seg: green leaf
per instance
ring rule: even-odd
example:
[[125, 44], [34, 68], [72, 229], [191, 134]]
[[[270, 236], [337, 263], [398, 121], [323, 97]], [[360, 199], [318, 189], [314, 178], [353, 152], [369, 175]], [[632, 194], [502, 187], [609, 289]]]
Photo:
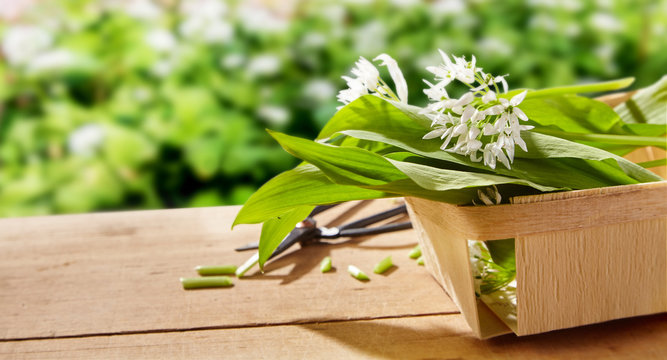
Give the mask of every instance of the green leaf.
[[659, 81], [647, 88], [640, 90], [627, 101], [619, 105], [614, 109], [626, 124], [639, 123], [667, 125], [667, 117], [665, 113], [667, 106], [667, 75], [662, 77]]
[[[664, 124], [659, 124], [637, 123], [628, 123], [623, 125], [623, 128], [627, 129], [627, 132], [642, 136], [660, 137], [660, 136], [664, 137], [667, 132], [667, 126]], [[667, 107], [667, 104], [664, 106]]]
[[337, 147], [332, 145], [322, 144], [308, 140], [267, 130], [280, 144], [287, 152], [303, 160], [315, 165], [323, 171], [336, 183], [348, 185], [380, 185], [406, 178], [400, 172], [381, 156], [363, 149], [352, 147]]
[[315, 206], [299, 206], [278, 217], [272, 218], [265, 221], [262, 227], [259, 244], [259, 265], [261, 269], [265, 263], [285, 237], [295, 228], [296, 224], [304, 220], [313, 210]]
[[278, 133], [270, 132], [273, 137], [289, 152], [295, 156], [316, 166], [335, 182], [340, 184], [353, 185], [409, 196], [415, 196], [433, 199], [446, 199], [450, 202], [461, 203], [469, 203], [473, 197], [468, 193], [461, 197], [461, 189], [489, 186], [500, 184], [516, 184], [530, 186], [542, 191], [553, 191], [559, 189], [533, 183], [525, 180], [490, 174], [435, 168], [430, 166], [389, 159], [363, 149], [355, 148], [336, 147]]
[[[529, 131], [522, 134], [529, 148], [527, 153], [517, 149], [511, 170], [500, 166], [493, 171], [500, 175], [520, 178], [551, 187], [581, 189], [633, 183], [640, 181], [659, 181], [657, 176], [611, 153], [589, 146], [554, 137], [538, 134]], [[324, 139], [339, 133], [361, 139], [380, 142], [395, 146], [419, 155], [450, 162], [484, 171], [492, 170], [482, 164], [473, 162], [464, 156], [440, 150], [441, 141], [437, 139], [422, 140], [422, 136], [429, 130], [424, 127], [424, 121], [414, 108], [407, 107], [397, 108], [395, 104], [373, 96], [365, 96], [349, 104], [338, 112], [321, 132], [319, 138]], [[591, 169], [590, 160], [599, 161], [606, 159], [615, 159], [620, 165], [607, 167], [607, 171], [622, 172], [632, 177], [620, 183], [610, 179], [623, 178], [617, 174], [611, 174], [596, 172], [590, 173]], [[562, 158], [573, 158], [568, 160]]]
[[587, 93], [606, 92], [626, 88], [634, 82], [634, 77], [629, 77], [616, 80], [589, 84], [573, 85], [548, 88], [534, 91], [529, 91], [526, 97], [528, 99], [557, 95]]
[[519, 105], [520, 109], [524, 111], [534, 125], [539, 126], [554, 127], [567, 132], [584, 133], [609, 133], [612, 128], [620, 123], [621, 119], [617, 113], [606, 104], [596, 100], [574, 95], [561, 95], [559, 96], [554, 96], [526, 99]]
[[380, 191], [360, 188], [355, 186], [339, 185], [334, 183], [318, 168], [309, 164], [304, 164], [293, 169], [282, 173], [267, 182], [249, 198], [238, 214], [233, 225], [259, 223], [271, 218], [276, 217], [298, 206], [305, 205], [331, 204], [346, 201], [368, 199], [373, 199], [397, 196]]
[[[608, 164], [613, 164], [616, 169], [620, 169], [626, 174], [639, 182], [649, 182], [663, 180], [659, 176], [621, 157], [597, 148], [573, 142], [556, 137], [527, 131], [523, 137], [529, 149], [529, 152], [518, 152], [515, 156], [519, 158], [526, 158], [541, 159], [546, 157], [553, 158], [573, 158], [598, 161], [613, 160], [615, 162], [608, 162]], [[619, 184], [609, 184], [612, 185], [621, 185]]]
[[201, 139], [196, 139], [187, 145], [185, 149], [185, 160], [194, 170], [198, 177], [205, 180], [211, 178], [218, 171], [222, 157], [223, 144], [220, 139], [214, 138], [199, 138]]
[[503, 239], [501, 240], [486, 241], [485, 243], [488, 249], [492, 259], [494, 263], [502, 267], [506, 270], [511, 271], [516, 271], [515, 258], [515, 239]]

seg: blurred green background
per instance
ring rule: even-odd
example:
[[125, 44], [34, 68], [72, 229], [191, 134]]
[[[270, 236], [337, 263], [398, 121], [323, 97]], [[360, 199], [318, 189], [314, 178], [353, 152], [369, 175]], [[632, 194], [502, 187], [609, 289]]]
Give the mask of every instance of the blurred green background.
[[347, 73], [360, 55], [371, 59], [383, 51], [397, 59], [410, 85], [410, 103], [425, 104], [422, 78], [432, 78], [423, 68], [440, 63], [437, 48], [456, 55], [475, 54], [484, 70], [499, 75], [509, 73], [509, 86], [535, 88], [635, 76], [635, 88], [650, 84], [664, 74], [667, 61], [667, 7], [664, 1], [579, 1], [575, 0], [467, 1], [232, 1], [210, 0], [62, 1], [0, 0], [0, 213], [1, 217], [124, 209], [206, 206], [243, 203], [258, 186], [279, 172], [295, 165], [296, 161], [280, 149], [264, 131], [265, 127], [311, 139], [336, 110], [336, 93], [345, 85], [340, 76]]

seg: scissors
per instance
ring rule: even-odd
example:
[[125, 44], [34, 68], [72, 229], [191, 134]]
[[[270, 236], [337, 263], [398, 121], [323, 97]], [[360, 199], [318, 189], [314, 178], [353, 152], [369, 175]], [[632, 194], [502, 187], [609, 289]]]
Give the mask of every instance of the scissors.
[[[402, 205], [337, 227], [318, 227], [314, 216], [339, 204], [318, 206], [285, 237], [269, 258], [269, 260], [274, 258], [282, 253], [298, 242], [302, 246], [318, 242], [322, 239], [335, 239], [343, 237], [352, 237], [365, 236], [407, 229], [413, 228], [410, 221], [390, 224], [369, 228], [365, 228], [367, 226], [395, 216], [401, 214], [407, 213], [406, 205]], [[257, 263], [258, 258], [258, 254], [255, 254], [238, 269], [236, 275], [240, 277], [248, 270]], [[241, 251], [256, 249], [258, 248], [258, 243], [249, 243], [234, 250]]]

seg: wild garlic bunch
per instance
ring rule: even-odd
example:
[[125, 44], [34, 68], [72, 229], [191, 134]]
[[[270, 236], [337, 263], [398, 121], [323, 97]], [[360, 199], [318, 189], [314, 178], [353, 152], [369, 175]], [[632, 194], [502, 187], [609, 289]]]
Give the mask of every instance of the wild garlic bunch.
[[[667, 149], [664, 118], [658, 110], [664, 109], [664, 102], [659, 95], [667, 88], [667, 77], [635, 97], [644, 115], [635, 120], [636, 111], [619, 113], [604, 103], [578, 94], [619, 90], [630, 85], [634, 79], [621, 79], [607, 82], [532, 90], [509, 91], [505, 75], [495, 76], [478, 67], [476, 58], [450, 57], [442, 52], [442, 64], [426, 68], [434, 75], [424, 91], [430, 101], [424, 108], [408, 104], [407, 83], [396, 61], [385, 53], [370, 61], [362, 57], [357, 61], [349, 76], [342, 76], [348, 86], [337, 95], [343, 105], [324, 126], [315, 140], [304, 139], [269, 130], [270, 135], [287, 151], [304, 163], [273, 178], [252, 195], [238, 214], [235, 223], [263, 223], [258, 253], [253, 260], [262, 266], [285, 236], [317, 206], [353, 200], [398, 197], [415, 197], [461, 205], [482, 204], [493, 206], [519, 195], [661, 181], [661, 177], [621, 157], [635, 149], [649, 145]], [[462, 83], [466, 92], [451, 97], [449, 85], [457, 82]], [[391, 78], [389, 83], [382, 78], [378, 66], [386, 67]], [[516, 146], [525, 151], [515, 151]]]
[[[521, 131], [532, 129], [531, 125], [521, 125], [520, 121], [527, 121], [529, 117], [518, 107], [525, 98], [527, 90], [517, 94], [510, 98], [499, 97], [500, 91], [498, 84], [502, 85], [504, 95], [509, 88], [505, 79], [507, 75], [495, 76], [485, 73], [481, 67], [477, 67], [475, 57], [468, 61], [463, 57], [452, 56], [454, 62], [443, 51], [439, 50], [444, 62], [437, 66], [430, 66], [425, 69], [435, 75], [435, 85], [424, 79], [428, 87], [424, 92], [432, 102], [419, 112], [430, 119], [433, 130], [424, 135], [423, 139], [441, 138], [445, 142], [439, 147], [443, 150], [467, 156], [474, 162], [482, 162], [494, 170], [498, 161], [510, 170], [516, 144], [524, 151], [528, 151], [525, 141], [521, 137]], [[386, 66], [397, 89], [395, 94], [381, 77], [376, 67], [362, 56], [351, 72], [355, 77], [342, 76], [349, 87], [339, 92], [338, 99], [345, 105], [364, 95], [373, 94], [386, 100], [399, 102], [407, 104], [407, 85], [397, 62], [387, 54], [381, 54], [373, 60], [382, 60], [381, 65]], [[458, 98], [451, 98], [445, 88], [453, 81], [457, 81], [469, 87], [468, 91]]]

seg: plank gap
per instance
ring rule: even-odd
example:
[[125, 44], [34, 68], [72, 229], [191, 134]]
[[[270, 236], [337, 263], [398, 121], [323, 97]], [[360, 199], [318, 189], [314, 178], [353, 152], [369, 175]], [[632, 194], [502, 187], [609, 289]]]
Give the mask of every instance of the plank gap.
[[415, 318], [448, 315], [460, 315], [459, 311], [446, 311], [444, 312], [439, 312], [416, 314], [359, 317], [346, 319], [306, 319], [302, 321], [259, 323], [228, 326], [224, 325], [204, 326], [184, 328], [151, 329], [141, 330], [122, 331], [112, 332], [103, 332], [80, 334], [74, 334], [55, 336], [44, 336], [13, 338], [0, 339], [0, 343], [42, 340], [71, 339], [112, 336], [139, 335], [167, 333], [175, 333], [201, 331], [237, 329], [271, 327], [295, 325], [306, 325], [366, 321], [392, 319]]

